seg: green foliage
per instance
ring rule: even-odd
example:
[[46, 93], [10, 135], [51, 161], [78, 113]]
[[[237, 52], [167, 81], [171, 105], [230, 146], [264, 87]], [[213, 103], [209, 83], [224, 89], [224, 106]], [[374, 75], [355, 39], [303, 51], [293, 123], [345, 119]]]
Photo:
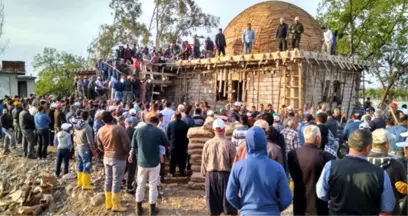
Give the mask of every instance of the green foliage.
[[[400, 89], [393, 89], [389, 91], [388, 95], [393, 98], [407, 98], [408, 96], [408, 90], [398, 88]], [[366, 96], [375, 99], [381, 99], [385, 91], [384, 89], [367, 89], [365, 92]], [[359, 93], [362, 94], [362, 92]]]
[[119, 44], [136, 44], [141, 37], [147, 34], [147, 30], [144, 24], [142, 24], [137, 21], [142, 13], [141, 7], [141, 3], [137, 0], [112, 0], [109, 6], [112, 10], [112, 14], [114, 18], [114, 22], [110, 25], [106, 24], [100, 26], [99, 36], [93, 40], [88, 48], [88, 52], [92, 61], [95, 62], [99, 59], [105, 59], [111, 57], [113, 53], [113, 47]]
[[[396, 34], [398, 29], [404, 29], [406, 32], [407, 22], [407, 15], [406, 0], [324, 0], [319, 4], [318, 13], [318, 19], [321, 24], [327, 25], [333, 30], [338, 30], [339, 35], [338, 44], [338, 52], [349, 57], [351, 54], [351, 35], [353, 35], [353, 47], [357, 56], [361, 59], [369, 59], [379, 54], [382, 47], [388, 44]], [[350, 14], [350, 2], [352, 10]]]
[[[218, 26], [219, 22], [219, 17], [206, 13], [196, 4], [194, 0], [155, 0], [155, 8], [154, 8], [149, 26], [149, 32], [156, 30], [156, 34], [155, 43], [156, 47], [160, 47], [163, 43], [170, 43], [175, 40], [176, 40], [181, 36], [188, 36], [198, 29], [203, 27], [210, 31], [210, 29]], [[144, 40], [149, 41], [149, 38]]]
[[59, 94], [68, 94], [74, 91], [74, 74], [68, 70], [84, 67], [86, 63], [84, 57], [77, 56], [64, 52], [60, 52], [55, 49], [51, 48], [45, 48], [41, 54], [37, 54], [34, 58], [33, 63], [34, 70], [38, 71], [38, 78], [36, 82], [36, 94], [43, 95], [48, 93]]

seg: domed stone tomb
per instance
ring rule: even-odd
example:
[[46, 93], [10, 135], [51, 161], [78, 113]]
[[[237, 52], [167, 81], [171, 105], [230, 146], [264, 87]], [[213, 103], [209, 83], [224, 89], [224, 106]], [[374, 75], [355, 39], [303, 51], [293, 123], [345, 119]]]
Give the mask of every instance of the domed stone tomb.
[[[277, 42], [275, 39], [276, 33], [276, 29], [279, 24], [280, 18], [283, 17], [289, 26], [294, 23], [294, 18], [299, 17], [301, 22], [304, 26], [305, 31], [303, 33], [300, 45], [300, 49], [310, 51], [316, 51], [320, 50], [322, 42], [321, 41], [323, 36], [320, 25], [312, 16], [302, 9], [290, 3], [278, 1], [269, 1], [261, 3], [249, 7], [238, 15], [229, 23], [224, 32], [227, 42], [226, 55], [239, 55], [243, 53], [242, 35], [244, 30], [247, 28], [247, 24], [251, 23], [252, 27], [256, 35], [256, 42], [251, 53], [260, 53], [273, 52], [277, 51]], [[291, 48], [291, 41], [288, 39], [288, 47]]]

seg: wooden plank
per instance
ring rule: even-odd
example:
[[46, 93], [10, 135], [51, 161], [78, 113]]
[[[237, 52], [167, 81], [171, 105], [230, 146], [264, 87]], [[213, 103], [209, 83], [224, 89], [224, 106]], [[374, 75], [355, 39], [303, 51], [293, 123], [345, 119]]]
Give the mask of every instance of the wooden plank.
[[153, 75], [157, 75], [172, 76], [177, 76], [176, 74], [170, 73], [155, 72], [146, 72], [142, 71], [144, 72], [140, 72], [140, 74], [146, 74]]

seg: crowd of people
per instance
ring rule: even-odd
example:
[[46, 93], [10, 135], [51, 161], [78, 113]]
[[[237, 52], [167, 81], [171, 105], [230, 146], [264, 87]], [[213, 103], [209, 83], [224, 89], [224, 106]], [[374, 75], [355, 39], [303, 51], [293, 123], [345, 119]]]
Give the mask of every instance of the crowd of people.
[[[79, 97], [41, 97], [33, 95], [26, 98], [8, 97], [0, 101], [1, 127], [0, 135], [4, 138], [4, 153], [8, 154], [18, 144], [23, 145], [24, 157], [46, 161], [49, 144], [57, 147], [55, 176], [59, 177], [69, 172], [69, 163], [74, 154], [76, 159], [77, 185], [86, 190], [92, 190], [92, 165], [103, 165], [105, 169], [105, 185], [106, 209], [117, 212], [128, 211], [120, 203], [122, 179], [126, 179], [126, 193], [135, 194], [137, 206], [136, 213], [141, 216], [144, 212], [142, 206], [146, 185], [149, 184], [150, 215], [158, 214], [157, 201], [160, 183], [164, 183], [166, 174], [166, 160], [170, 160], [168, 176], [180, 175], [184, 177], [191, 168], [187, 151], [189, 141], [187, 135], [189, 128], [205, 126], [212, 128], [215, 136], [206, 142], [202, 151], [201, 173], [206, 179], [206, 197], [208, 210], [211, 215], [228, 214], [257, 215], [278, 215], [292, 203], [294, 215], [311, 214], [315, 215], [342, 214], [358, 215], [401, 214], [406, 211], [408, 142], [406, 141], [408, 120], [406, 104], [399, 110], [397, 104], [391, 103], [390, 110], [384, 113], [367, 106], [365, 116], [360, 113], [354, 113], [348, 122], [339, 109], [328, 110], [326, 103], [321, 103], [318, 110], [306, 105], [297, 111], [290, 106], [284, 106], [276, 113], [272, 108], [272, 104], [260, 105], [260, 109], [247, 109], [245, 104], [240, 102], [230, 103], [216, 112], [205, 102], [198, 102], [192, 105], [185, 103], [177, 105], [165, 100], [142, 103], [138, 101], [96, 99], [90, 100]], [[233, 132], [231, 140], [225, 137], [226, 124], [241, 123]], [[348, 154], [344, 155], [338, 149], [343, 142], [348, 149]], [[344, 129], [338, 130], [341, 124], [345, 124]], [[62, 162], [65, 167], [61, 173]]]

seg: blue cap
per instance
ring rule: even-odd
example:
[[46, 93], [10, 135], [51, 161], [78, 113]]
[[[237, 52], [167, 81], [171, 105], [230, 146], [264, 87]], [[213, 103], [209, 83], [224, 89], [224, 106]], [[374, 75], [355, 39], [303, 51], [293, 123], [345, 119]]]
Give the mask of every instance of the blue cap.
[[125, 124], [126, 123], [132, 124], [133, 122], [132, 118], [126, 118], [125, 120]]

